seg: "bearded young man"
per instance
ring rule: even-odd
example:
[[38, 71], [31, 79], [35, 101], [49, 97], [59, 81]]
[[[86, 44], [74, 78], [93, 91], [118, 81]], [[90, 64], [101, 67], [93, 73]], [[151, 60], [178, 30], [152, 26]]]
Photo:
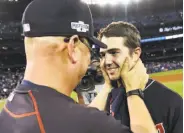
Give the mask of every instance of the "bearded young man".
[[[100, 49], [101, 61], [101, 66], [104, 78], [105, 78], [105, 83], [104, 87], [94, 100], [90, 105], [98, 108], [101, 110], [105, 110], [107, 111], [118, 120], [121, 120], [121, 123], [131, 127], [131, 113], [128, 104], [127, 98], [127, 94], [126, 90], [128, 86], [124, 84], [127, 79], [121, 75], [121, 68], [126, 57], [128, 57], [129, 61], [129, 70], [131, 70], [140, 59], [141, 51], [141, 46], [140, 41], [141, 39], [140, 34], [136, 27], [129, 23], [123, 22], [114, 22], [109, 24], [106, 28], [102, 29], [99, 34], [99, 39], [107, 45], [107, 49]], [[156, 81], [151, 79], [147, 76], [147, 83], [145, 87], [140, 88], [144, 96], [140, 95], [139, 91], [134, 94], [142, 97], [149, 111], [157, 129], [161, 133], [182, 133], [183, 129], [183, 99], [177, 94], [166, 87], [160, 83]], [[141, 81], [141, 77], [136, 72], [131, 74], [134, 77], [140, 77], [136, 79]], [[144, 113], [139, 111], [141, 119], [144, 119]], [[142, 73], [141, 76], [145, 75], [146, 77], [147, 73]], [[132, 84], [136, 81], [130, 80]], [[115, 86], [111, 83], [115, 82]], [[140, 71], [138, 68], [136, 71]], [[136, 112], [140, 110], [135, 110]], [[147, 121], [144, 122], [147, 123]]]

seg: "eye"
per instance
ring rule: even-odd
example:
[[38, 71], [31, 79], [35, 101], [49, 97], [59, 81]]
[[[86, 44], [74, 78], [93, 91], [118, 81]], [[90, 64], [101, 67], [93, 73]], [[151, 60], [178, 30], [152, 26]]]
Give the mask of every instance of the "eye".
[[120, 52], [114, 51], [110, 51], [109, 53], [114, 56], [115, 56]]

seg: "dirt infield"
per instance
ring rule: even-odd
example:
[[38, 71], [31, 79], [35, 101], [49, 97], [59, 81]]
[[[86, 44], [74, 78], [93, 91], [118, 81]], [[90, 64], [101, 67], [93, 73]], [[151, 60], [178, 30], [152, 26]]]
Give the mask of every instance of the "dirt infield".
[[182, 81], [183, 79], [183, 75], [181, 74], [172, 74], [174, 75], [160, 76], [151, 76], [152, 79], [162, 82], [166, 82], [179, 81], [179, 80]]

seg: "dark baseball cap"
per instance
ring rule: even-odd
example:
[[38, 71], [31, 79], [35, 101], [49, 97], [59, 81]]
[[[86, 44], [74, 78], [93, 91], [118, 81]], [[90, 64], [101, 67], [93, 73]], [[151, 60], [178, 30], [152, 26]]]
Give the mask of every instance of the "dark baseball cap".
[[53, 36], [63, 36], [78, 35], [84, 37], [86, 37], [91, 44], [97, 45], [102, 48], [106, 48], [107, 46], [96, 38], [94, 36], [94, 31], [92, 15], [88, 5], [85, 3], [79, 0], [34, 0], [27, 6], [23, 14], [22, 23], [24, 36], [28, 37], [32, 37]]

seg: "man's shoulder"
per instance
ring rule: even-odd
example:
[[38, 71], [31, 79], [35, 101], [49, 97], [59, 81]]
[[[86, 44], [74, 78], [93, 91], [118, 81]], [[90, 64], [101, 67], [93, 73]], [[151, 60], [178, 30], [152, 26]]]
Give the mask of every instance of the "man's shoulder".
[[157, 81], [153, 80], [151, 80], [152, 82], [151, 81], [149, 85], [144, 91], [145, 95], [145, 99], [149, 101], [151, 100], [155, 102], [157, 101], [163, 104], [175, 106], [173, 105], [177, 105], [183, 101], [182, 97], [171, 89], [167, 87], [163, 84]]
[[164, 95], [164, 98], [171, 98], [171, 97], [175, 98], [179, 99], [177, 98], [181, 99], [181, 96], [175, 92], [170, 88], [169, 88], [163, 84], [158, 81], [151, 79], [150, 85], [149, 83], [148, 86], [145, 90], [144, 92], [147, 93], [151, 92], [153, 95], [153, 93], [157, 93], [157, 95]]
[[[88, 122], [92, 124], [93, 124], [100, 122], [104, 122], [102, 121], [106, 122], [107, 120], [112, 121], [114, 121], [114, 118], [110, 116], [107, 112], [101, 111], [99, 109], [91, 107], [89, 107], [86, 105], [82, 105], [74, 103], [69, 103], [67, 104], [69, 105], [65, 106], [66, 112], [63, 113], [66, 113], [66, 115], [73, 116], [75, 118], [80, 120], [80, 121], [85, 123], [88, 124]], [[62, 105], [59, 110], [63, 112], [63, 108]]]
[[[123, 126], [120, 121], [115, 120], [114, 117], [111, 116], [106, 113], [106, 112], [98, 110], [97, 108], [88, 107], [84, 105], [74, 104], [75, 103], [70, 103], [69, 105], [65, 107], [66, 108], [64, 109], [68, 111], [64, 111], [60, 108], [57, 112], [60, 111], [63, 113], [60, 116], [62, 119], [59, 120], [62, 121], [63, 117], [67, 118], [66, 117], [68, 118], [64, 121], [71, 124], [73, 128], [77, 129], [77, 127], [80, 127], [83, 131], [97, 133], [109, 133], [113, 132], [118, 133], [124, 132], [122, 133], [131, 133], [129, 127]], [[71, 118], [73, 119], [70, 119]]]
[[157, 128], [166, 132], [173, 132], [171, 131], [175, 124], [179, 122], [181, 125], [179, 118], [182, 114], [181, 114], [183, 106], [183, 100], [181, 96], [172, 90], [161, 83], [157, 81], [151, 80], [152, 81], [149, 85], [151, 85], [144, 90], [145, 98], [144, 100], [147, 107], [155, 123]]

